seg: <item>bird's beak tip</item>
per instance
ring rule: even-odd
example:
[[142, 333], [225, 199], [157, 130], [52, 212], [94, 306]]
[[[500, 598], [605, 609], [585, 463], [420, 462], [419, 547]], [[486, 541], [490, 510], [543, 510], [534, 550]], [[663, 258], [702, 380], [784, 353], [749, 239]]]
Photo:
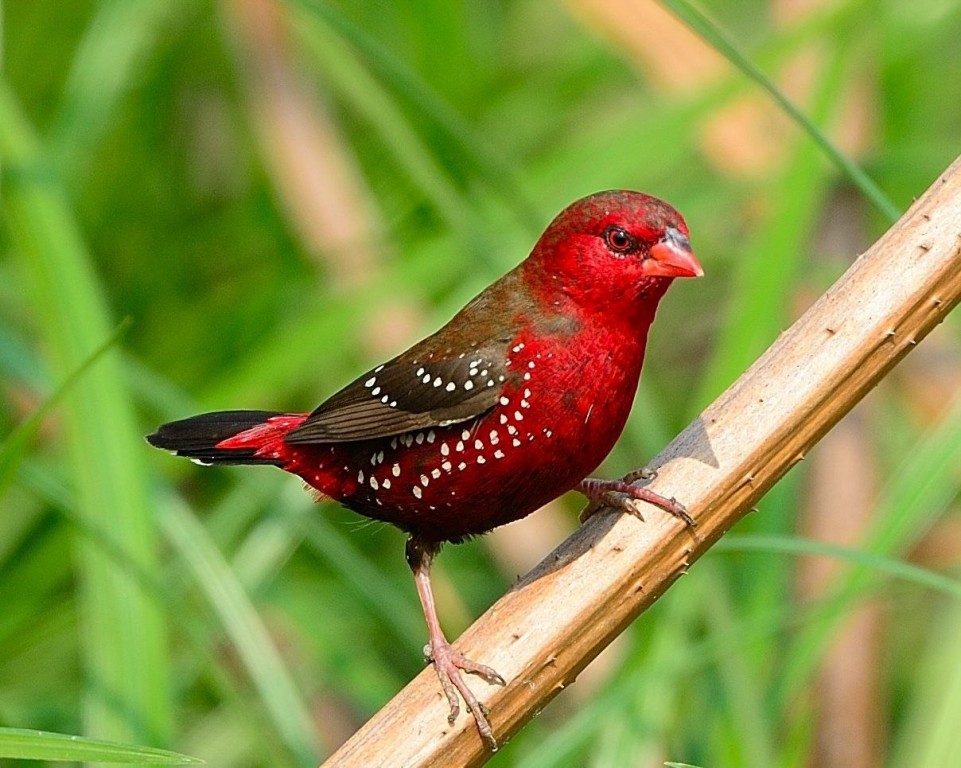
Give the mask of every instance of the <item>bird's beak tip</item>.
[[679, 277], [700, 277], [704, 275], [704, 270], [693, 253], [688, 238], [676, 229], [670, 228], [658, 243], [651, 247], [650, 257], [645, 263], [644, 271], [650, 276]]

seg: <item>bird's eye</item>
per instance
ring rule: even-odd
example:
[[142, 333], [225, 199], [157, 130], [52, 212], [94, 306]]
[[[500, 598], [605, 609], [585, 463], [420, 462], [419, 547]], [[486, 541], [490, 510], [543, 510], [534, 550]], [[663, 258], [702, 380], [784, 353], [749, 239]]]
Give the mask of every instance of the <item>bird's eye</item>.
[[633, 237], [623, 229], [618, 227], [609, 227], [604, 234], [604, 240], [609, 249], [617, 253], [624, 253], [630, 251], [635, 248], [635, 242]]

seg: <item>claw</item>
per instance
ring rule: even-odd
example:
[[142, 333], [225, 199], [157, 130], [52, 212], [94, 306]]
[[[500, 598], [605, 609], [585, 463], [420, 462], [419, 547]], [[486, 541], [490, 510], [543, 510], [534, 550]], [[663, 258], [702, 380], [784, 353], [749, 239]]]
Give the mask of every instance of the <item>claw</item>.
[[450, 707], [448, 721], [452, 726], [460, 713], [458, 694], [462, 697], [468, 709], [474, 717], [477, 729], [492, 752], [497, 750], [498, 746], [487, 718], [489, 711], [476, 697], [464, 680], [461, 671], [481, 677], [489, 683], [504, 686], [506, 682], [501, 675], [491, 668], [473, 661], [454, 650], [445, 640], [434, 640], [429, 648], [429, 659], [433, 664]]
[[647, 502], [658, 507], [684, 522], [691, 529], [696, 528], [697, 523], [684, 506], [673, 497], [669, 498], [660, 495], [642, 486], [632, 485], [637, 480], [649, 481], [657, 477], [657, 471], [646, 468], [628, 474], [623, 480], [607, 480], [592, 478], [587, 478], [578, 485], [578, 490], [588, 497], [589, 504], [581, 514], [581, 523], [605, 506], [609, 506], [622, 509], [644, 521], [644, 517], [634, 501], [638, 500]]

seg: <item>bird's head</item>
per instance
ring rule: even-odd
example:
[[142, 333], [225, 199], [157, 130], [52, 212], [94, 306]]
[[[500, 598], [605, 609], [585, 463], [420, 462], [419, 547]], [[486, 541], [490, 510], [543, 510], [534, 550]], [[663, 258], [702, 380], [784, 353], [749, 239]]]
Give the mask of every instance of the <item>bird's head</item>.
[[704, 273], [691, 249], [687, 226], [680, 214], [671, 205], [645, 194], [621, 189], [598, 193], [574, 202], [558, 215], [540, 238], [524, 268], [541, 299], [553, 303], [573, 303], [593, 313], [605, 309], [631, 314], [630, 305], [641, 301], [655, 305], [675, 277], [699, 277]]

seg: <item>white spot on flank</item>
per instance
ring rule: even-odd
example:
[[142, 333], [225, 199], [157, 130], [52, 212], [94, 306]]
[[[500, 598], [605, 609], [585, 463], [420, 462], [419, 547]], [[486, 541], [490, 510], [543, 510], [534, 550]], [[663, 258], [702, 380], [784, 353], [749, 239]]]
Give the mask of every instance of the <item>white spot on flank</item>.
[[544, 429], [544, 433], [547, 438], [548, 438], [552, 437], [553, 433], [550, 429]]
[[421, 499], [422, 497], [422, 491], [420, 487], [418, 486], [413, 486], [412, 491], [413, 494], [416, 498]]
[[514, 447], [519, 447], [521, 446], [521, 442], [519, 439], [515, 438], [511, 441]]
[[478, 456], [476, 460], [478, 464], [482, 464], [486, 463], [486, 460], [484, 456], [480, 455], [481, 456]]
[[474, 446], [476, 450], [483, 450], [484, 446], [483, 442], [479, 439], [475, 439]]
[[499, 449], [494, 452], [494, 457], [498, 459], [500, 459], [504, 458], [504, 454], [502, 450]]
[[431, 471], [431, 477], [435, 479], [439, 478], [441, 474], [441, 473], [440, 469], [436, 468]]
[[470, 436], [470, 431], [465, 429], [462, 433], [462, 436], [461, 436], [464, 441], [469, 440]]
[[431, 377], [429, 373], [428, 373], [424, 375], [422, 379], [422, 383], [426, 384], [430, 383]]
[[515, 411], [514, 413], [514, 417], [516, 421], [522, 421], [523, 419], [523, 415], [519, 412], [521, 411]]
[[376, 491], [379, 487], [376, 478], [372, 475], [369, 480], [371, 488]]
[[[446, 391], [451, 392], [455, 390], [456, 386], [454, 382], [449, 382], [445, 388]], [[466, 386], [465, 384], [465, 388], [467, 388]]]
[[379, 395], [381, 391], [381, 387], [378, 386], [371, 390], [371, 395], [373, 396], [377, 396]]
[[429, 479], [427, 475], [421, 474], [420, 476], [420, 480], [421, 484], [425, 487], [427, 487], [429, 483]]
[[415, 439], [416, 443], [419, 445], [423, 444], [425, 438], [425, 434], [422, 432], [418, 432]]
[[481, 376], [483, 377], [487, 377], [489, 372], [488, 371], [486, 368], [481, 371]]
[[494, 386], [494, 382], [493, 380], [489, 380], [487, 383], [487, 386], [490, 387]]
[[524, 347], [524, 343], [520, 343], [516, 345], [512, 348], [512, 352], [516, 353], [520, 352]]
[[389, 395], [385, 395], [381, 398], [381, 402], [384, 404], [387, 404], [390, 398], [389, 399]]
[[436, 438], [434, 430], [430, 430], [427, 434], [426, 438], [428, 443], [432, 444], [434, 443]]
[[525, 381], [529, 381], [531, 379], [531, 375], [529, 372], [525, 372], [523, 378]]
[[468, 466], [465, 462], [460, 462], [458, 465], [458, 469], [462, 471], [463, 470]]
[[374, 373], [378, 373], [383, 370], [386, 364], [381, 364], [374, 369]]
[[502, 425], [507, 423], [508, 419], [506, 415], [502, 413], [499, 418], [500, 422]]
[[489, 434], [490, 441], [492, 445], [496, 445], [499, 439], [498, 434], [496, 430], [492, 429]]
[[474, 385], [472, 381], [469, 380], [464, 382], [464, 389], [466, 390], [470, 390], [472, 389]]
[[401, 472], [399, 463], [394, 463], [392, 467], [392, 473], [395, 477], [399, 477]]
[[533, 369], [535, 368], [535, 363], [532, 361], [531, 360], [528, 364], [528, 368]]
[[376, 380], [376, 376], [373, 376], [367, 380], [364, 385], [366, 387], [371, 387], [375, 384]]
[[408, 433], [403, 436], [402, 440], [406, 447], [411, 447], [413, 443], [413, 436]]
[[440, 387], [442, 383], [442, 380], [439, 376], [434, 379], [433, 384], [434, 387]]
[[391, 439], [391, 443], [390, 443], [392, 450], [396, 450], [398, 445], [396, 436], [395, 437]]
[[507, 430], [509, 434], [514, 435], [518, 432], [516, 427], [512, 425], [508, 425]]
[[465, 446], [463, 441], [458, 441], [458, 442], [455, 446], [455, 450], [458, 452], [463, 452], [465, 447]]
[[501, 396], [499, 399], [499, 403], [504, 406], [508, 405], [510, 401], [509, 400], [506, 396]]
[[441, 466], [444, 471], [449, 473], [452, 469], [452, 465], [450, 461], [444, 461]]
[[390, 407], [394, 408], [397, 406], [397, 402], [395, 399], [393, 402], [392, 400], [389, 404]]
[[424, 367], [419, 367], [415, 374], [415, 376], [419, 378], [424, 375], [425, 371]]
[[526, 399], [522, 399], [520, 403], [522, 408], [529, 408], [530, 404]]
[[365, 476], [363, 471], [362, 470], [358, 472], [358, 478], [357, 476], [358, 483], [363, 483], [364, 481]]
[[385, 478], [382, 482], [382, 486], [385, 490], [389, 490], [391, 486], [391, 482], [389, 478]]
[[530, 398], [532, 393], [530, 389], [525, 388], [524, 393], [524, 398]]
[[445, 441], [441, 446], [440, 450], [441, 454], [445, 456], [449, 455], [450, 451], [448, 444]]

